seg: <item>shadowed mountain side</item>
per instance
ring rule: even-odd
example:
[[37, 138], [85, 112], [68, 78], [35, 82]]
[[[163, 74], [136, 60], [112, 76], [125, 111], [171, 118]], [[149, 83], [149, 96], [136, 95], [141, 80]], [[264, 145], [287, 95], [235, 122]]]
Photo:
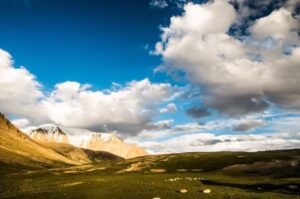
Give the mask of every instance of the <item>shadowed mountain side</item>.
[[50, 142], [40, 142], [40, 144], [47, 147], [52, 149], [58, 153], [66, 157], [71, 160], [85, 164], [95, 162], [105, 161], [114, 160], [119, 160], [124, 159], [120, 157], [111, 153], [103, 151], [95, 151], [87, 149], [79, 148], [69, 144]]

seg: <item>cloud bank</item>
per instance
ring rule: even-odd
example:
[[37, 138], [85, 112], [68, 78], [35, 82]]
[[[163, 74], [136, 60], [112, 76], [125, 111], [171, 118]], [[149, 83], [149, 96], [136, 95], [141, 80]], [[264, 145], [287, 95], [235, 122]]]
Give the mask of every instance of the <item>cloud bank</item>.
[[298, 148], [300, 145], [300, 140], [296, 138], [286, 137], [281, 137], [270, 135], [269, 136], [263, 135], [257, 135], [253, 134], [245, 135], [218, 135], [207, 133], [200, 134], [194, 134], [184, 135], [177, 137], [161, 142], [154, 141], [144, 142], [140, 143], [140, 145], [146, 148], [153, 153], [169, 153], [190, 152], [205, 151], [203, 152], [220, 151], [250, 151], [248, 152], [282, 149], [287, 149]]
[[217, 0], [202, 4], [189, 3], [185, 5], [183, 14], [179, 16], [173, 16], [170, 20], [170, 26], [162, 28], [161, 40], [156, 44], [155, 53], [163, 58], [163, 64], [155, 71], [163, 71], [171, 74], [175, 71], [183, 71], [187, 79], [194, 85], [201, 88], [199, 99], [208, 107], [216, 110], [221, 114], [232, 116], [239, 116], [264, 110], [274, 104], [283, 108], [300, 109], [300, 65], [299, 29], [300, 25], [298, 16], [294, 15], [288, 7], [283, 7], [255, 20], [253, 24], [246, 28], [248, 35], [240, 36], [232, 35], [232, 28], [237, 25], [242, 16], [228, 0]]

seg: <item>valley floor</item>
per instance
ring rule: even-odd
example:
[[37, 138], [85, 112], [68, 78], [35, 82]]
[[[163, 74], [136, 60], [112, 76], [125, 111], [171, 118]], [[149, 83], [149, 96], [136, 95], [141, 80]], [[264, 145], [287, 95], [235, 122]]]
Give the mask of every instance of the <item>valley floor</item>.
[[[252, 153], [232, 153], [228, 152], [220, 153], [195, 153], [154, 156], [149, 156], [127, 160], [111, 161], [90, 165], [85, 165], [54, 169], [48, 169], [36, 171], [29, 171], [17, 173], [6, 171], [8, 172], [0, 177], [0, 198], [28, 198], [51, 199], [98, 199], [151, 199], [155, 197], [165, 199], [189, 198], [187, 199], [210, 198], [214, 199], [223, 198], [235, 198], [239, 199], [250, 198], [287, 199], [296, 198], [300, 198], [300, 172], [299, 166], [300, 154], [300, 150], [291, 150], [289, 151], [266, 152]], [[188, 193], [180, 193], [180, 189], [186, 189]], [[206, 189], [210, 189], [211, 193], [202, 193]]]

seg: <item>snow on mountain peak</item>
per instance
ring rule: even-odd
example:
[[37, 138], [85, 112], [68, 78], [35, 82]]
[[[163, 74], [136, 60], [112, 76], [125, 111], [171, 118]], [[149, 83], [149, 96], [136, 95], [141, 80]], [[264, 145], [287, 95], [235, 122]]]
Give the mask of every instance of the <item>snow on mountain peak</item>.
[[61, 130], [61, 128], [56, 125], [52, 124], [43, 124], [45, 125], [41, 125], [35, 128], [32, 128], [28, 133], [30, 137], [38, 141], [47, 142], [70, 143], [69, 142], [68, 137], [66, 133]]
[[93, 150], [107, 151], [125, 158], [129, 158], [147, 154], [143, 149], [137, 146], [130, 144], [125, 143], [115, 132], [109, 133], [100, 133], [94, 132], [84, 129], [74, 128], [70, 128], [58, 126], [54, 124], [44, 124], [34, 128], [32, 128], [27, 131], [27, 133], [32, 139], [43, 142], [54, 142], [71, 144], [78, 147], [85, 148]]

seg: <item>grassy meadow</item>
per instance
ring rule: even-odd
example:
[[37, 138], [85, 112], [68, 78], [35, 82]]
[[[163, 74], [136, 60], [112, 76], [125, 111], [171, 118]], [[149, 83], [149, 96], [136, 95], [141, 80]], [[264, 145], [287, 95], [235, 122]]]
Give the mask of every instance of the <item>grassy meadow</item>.
[[[234, 152], [172, 154], [168, 155], [148, 156], [126, 160], [106, 161], [95, 164], [88, 164], [84, 165], [50, 169], [17, 171], [5, 165], [1, 165], [0, 194], [0, 198], [20, 198], [59, 199], [63, 198], [78, 199], [87, 198], [112, 199], [122, 199], [167, 198], [172, 199], [187, 198], [191, 199], [206, 198], [216, 199], [221, 198], [256, 198], [281, 199], [300, 198], [300, 150], [291, 150], [287, 151], [261, 152], [252, 153]], [[210, 189], [211, 193], [206, 194], [202, 192], [205, 189]], [[180, 193], [180, 189], [186, 189], [188, 193]]]

